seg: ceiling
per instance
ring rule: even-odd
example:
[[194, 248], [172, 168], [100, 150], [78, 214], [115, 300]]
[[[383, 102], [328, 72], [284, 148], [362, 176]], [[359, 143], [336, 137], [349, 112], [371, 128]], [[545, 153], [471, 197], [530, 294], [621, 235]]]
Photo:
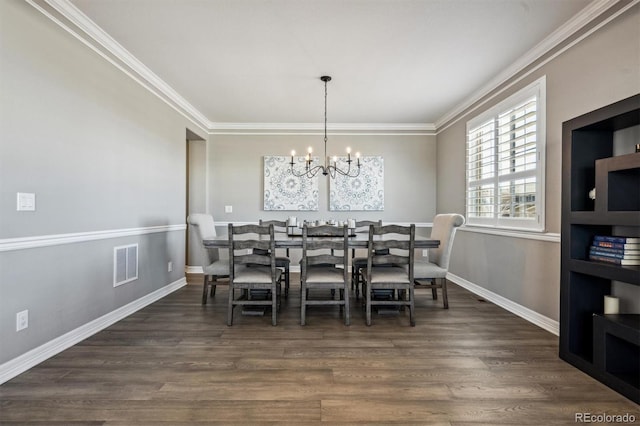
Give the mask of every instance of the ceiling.
[[333, 123], [435, 123], [523, 56], [588, 5], [591, 0], [70, 0], [76, 7], [173, 89], [212, 123], [318, 123], [323, 121], [324, 87], [319, 76], [330, 75], [333, 79], [328, 84], [328, 122]]

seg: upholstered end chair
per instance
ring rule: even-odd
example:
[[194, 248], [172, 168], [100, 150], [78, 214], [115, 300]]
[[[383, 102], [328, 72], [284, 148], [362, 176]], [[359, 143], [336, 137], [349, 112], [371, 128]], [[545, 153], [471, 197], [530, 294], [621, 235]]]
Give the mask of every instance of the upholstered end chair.
[[200, 258], [202, 262], [202, 266], [204, 278], [202, 300], [203, 305], [207, 303], [208, 293], [208, 287], [211, 286], [210, 295], [214, 297], [219, 278], [229, 277], [229, 261], [220, 259], [218, 249], [207, 249], [203, 244], [204, 239], [216, 236], [215, 224], [212, 216], [205, 214], [191, 214], [187, 219], [187, 223], [195, 229], [200, 241]]
[[429, 249], [427, 260], [414, 261], [414, 281], [417, 289], [422, 288], [428, 288], [432, 290], [433, 299], [437, 300], [437, 290], [439, 287], [442, 291], [444, 309], [448, 308], [448, 300], [446, 282], [446, 277], [449, 267], [450, 260], [456, 229], [465, 223], [465, 219], [462, 215], [456, 214], [439, 214], [434, 217], [432, 230], [430, 238], [441, 241], [439, 247]]

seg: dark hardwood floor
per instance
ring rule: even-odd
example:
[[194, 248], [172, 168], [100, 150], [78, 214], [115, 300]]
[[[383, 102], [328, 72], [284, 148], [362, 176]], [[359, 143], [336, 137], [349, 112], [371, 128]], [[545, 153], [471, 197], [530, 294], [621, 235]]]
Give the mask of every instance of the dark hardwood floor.
[[189, 285], [0, 386], [0, 424], [186, 425], [191, 424], [264, 424], [289, 422], [293, 424], [379, 424], [490, 425], [503, 424], [524, 425], [575, 424], [575, 413], [608, 414], [632, 414], [640, 423], [640, 407], [559, 359], [557, 337], [455, 285], [449, 285], [450, 310], [443, 310], [441, 300], [431, 301], [430, 291], [419, 292], [416, 305], [417, 327], [409, 327], [407, 314], [373, 317], [373, 326], [365, 327], [363, 311], [354, 303], [351, 327], [344, 326], [337, 307], [309, 308], [306, 327], [299, 326], [299, 299], [295, 284], [279, 315], [277, 327], [271, 326], [269, 314], [262, 317], [236, 315], [233, 327], [226, 327], [226, 287], [220, 287], [214, 300], [201, 307], [200, 278]]

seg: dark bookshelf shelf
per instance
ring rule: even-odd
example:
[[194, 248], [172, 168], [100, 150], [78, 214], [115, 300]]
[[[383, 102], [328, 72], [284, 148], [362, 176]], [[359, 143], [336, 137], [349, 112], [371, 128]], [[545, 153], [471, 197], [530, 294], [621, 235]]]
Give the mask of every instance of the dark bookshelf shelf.
[[[624, 266], [588, 260], [590, 247], [595, 236], [640, 236], [640, 153], [632, 153], [634, 147], [622, 146], [619, 131], [640, 125], [640, 94], [639, 94], [562, 123], [562, 217], [561, 244], [560, 331], [560, 357], [635, 402], [639, 403], [640, 315], [603, 315], [605, 295], [610, 295], [620, 282], [640, 286], [640, 266]], [[589, 193], [594, 187], [596, 191], [595, 200], [590, 199]], [[636, 141], [624, 140], [624, 144]]]
[[640, 266], [623, 266], [594, 261], [577, 259], [570, 259], [570, 267], [571, 271], [578, 272], [584, 274], [591, 275], [607, 279], [625, 282], [636, 285], [640, 285]]
[[595, 225], [624, 226], [637, 226], [640, 222], [640, 212], [632, 211], [611, 211], [603, 212], [580, 211], [576, 212], [571, 212], [569, 218], [572, 224]]

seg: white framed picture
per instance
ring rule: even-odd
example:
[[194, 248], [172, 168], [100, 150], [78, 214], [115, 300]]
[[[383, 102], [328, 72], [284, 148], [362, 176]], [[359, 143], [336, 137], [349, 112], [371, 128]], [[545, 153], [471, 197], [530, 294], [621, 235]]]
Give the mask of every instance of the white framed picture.
[[[339, 174], [330, 180], [330, 203], [329, 210], [334, 211], [384, 211], [384, 161], [382, 156], [364, 156], [360, 158], [361, 167], [360, 174], [356, 177], [347, 177]], [[345, 171], [348, 165], [346, 164], [347, 157], [338, 157], [337, 166]], [[355, 160], [351, 168], [355, 167]]]
[[[311, 178], [305, 176], [301, 177], [297, 177], [291, 173], [290, 156], [264, 156], [264, 210], [317, 211], [319, 202], [318, 185], [318, 176]], [[296, 170], [300, 171], [305, 169], [305, 157], [294, 157]], [[317, 157], [313, 159], [317, 163]]]

